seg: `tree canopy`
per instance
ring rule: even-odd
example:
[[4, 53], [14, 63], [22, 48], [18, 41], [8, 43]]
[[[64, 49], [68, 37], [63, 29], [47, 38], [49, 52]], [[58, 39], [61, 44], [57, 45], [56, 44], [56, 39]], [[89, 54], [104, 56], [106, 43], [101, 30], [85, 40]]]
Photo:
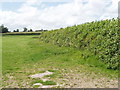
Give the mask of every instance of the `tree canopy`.
[[4, 27], [4, 25], [1, 25], [0, 28], [0, 33], [5, 33], [9, 32], [7, 27]]

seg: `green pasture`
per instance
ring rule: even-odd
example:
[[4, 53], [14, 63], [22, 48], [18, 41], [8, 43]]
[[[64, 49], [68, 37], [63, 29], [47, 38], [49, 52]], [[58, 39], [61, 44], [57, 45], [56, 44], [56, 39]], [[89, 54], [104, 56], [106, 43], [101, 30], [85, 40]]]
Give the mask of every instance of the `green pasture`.
[[[27, 36], [3, 36], [2, 39], [2, 64], [3, 82], [3, 87], [13, 87], [15, 86], [10, 86], [7, 84], [11, 84], [9, 80], [10, 78], [8, 77], [13, 76], [15, 76], [15, 83], [19, 83], [19, 87], [23, 88], [22, 87], [23, 83], [20, 83], [25, 80], [27, 80], [24, 82], [27, 82], [31, 85], [31, 83], [39, 81], [40, 80], [33, 80], [28, 77], [28, 76], [32, 74], [44, 72], [44, 70], [53, 71], [54, 73], [53, 75], [49, 75], [47, 76], [52, 78], [52, 81], [44, 83], [47, 84], [53, 84], [55, 78], [58, 77], [62, 78], [61, 74], [61, 70], [65, 69], [66, 70], [70, 69], [74, 71], [76, 68], [81, 71], [77, 73], [87, 73], [91, 75], [90, 73], [94, 72], [95, 73], [99, 76], [96, 77], [102, 76], [101, 75], [106, 77], [115, 78], [117, 77], [117, 70], [112, 70], [104, 68], [107, 66], [105, 64], [97, 60], [97, 56], [94, 56], [92, 55], [87, 58], [86, 57], [82, 57], [83, 52], [84, 53], [89, 55], [91, 53], [88, 51], [81, 51], [73, 48], [65, 47], [59, 47], [55, 45], [50, 45], [52, 44], [45, 43], [39, 40], [39, 38], [31, 38], [35, 36], [29, 35], [31, 36], [29, 36], [25, 35]], [[28, 87], [27, 86], [23, 86], [26, 87]], [[33, 87], [31, 86], [29, 86], [29, 87]], [[55, 71], [53, 70], [56, 69]]]

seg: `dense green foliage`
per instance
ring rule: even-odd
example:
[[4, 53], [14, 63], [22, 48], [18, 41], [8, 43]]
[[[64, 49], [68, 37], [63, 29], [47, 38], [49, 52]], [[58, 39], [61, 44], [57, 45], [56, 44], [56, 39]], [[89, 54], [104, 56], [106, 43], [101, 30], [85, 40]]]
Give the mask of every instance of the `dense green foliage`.
[[4, 27], [4, 25], [1, 25], [0, 28], [0, 33], [5, 33], [9, 32], [7, 27]]
[[41, 40], [47, 43], [51, 43], [57, 45], [61, 47], [61, 46], [72, 47], [76, 48], [82, 51], [87, 51], [91, 53], [89, 54], [83, 53], [82, 56], [83, 57], [87, 58], [91, 56], [97, 56], [99, 61], [100, 60], [103, 61], [107, 66], [108, 69], [118, 69], [118, 63], [119, 57], [118, 59], [119, 50], [118, 46], [119, 42], [119, 38], [118, 33], [120, 31], [118, 27], [118, 20], [116, 19], [110, 19], [112, 20], [107, 20], [97, 21], [89, 23], [87, 23], [79, 25], [71, 26], [73, 27], [62, 28], [58, 30], [55, 30], [42, 33], [40, 37]]

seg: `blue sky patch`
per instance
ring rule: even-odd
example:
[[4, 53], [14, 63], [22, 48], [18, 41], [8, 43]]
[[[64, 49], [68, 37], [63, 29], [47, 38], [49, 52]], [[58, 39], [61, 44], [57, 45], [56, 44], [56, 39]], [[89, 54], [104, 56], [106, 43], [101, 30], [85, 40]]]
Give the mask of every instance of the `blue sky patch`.
[[[2, 2], [2, 10], [5, 11], [16, 11], [25, 3], [23, 2]], [[42, 9], [53, 6], [57, 6], [58, 5], [68, 3], [66, 2], [42, 2], [42, 4], [34, 5], [30, 5], [39, 9]], [[44, 7], [41, 7], [41, 5], [44, 5]]]

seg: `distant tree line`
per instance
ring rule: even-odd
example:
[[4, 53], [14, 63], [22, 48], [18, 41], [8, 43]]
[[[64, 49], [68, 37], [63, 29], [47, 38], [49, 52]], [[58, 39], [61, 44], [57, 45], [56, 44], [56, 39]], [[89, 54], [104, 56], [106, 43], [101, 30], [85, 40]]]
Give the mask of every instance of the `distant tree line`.
[[29, 30], [25, 27], [23, 31], [24, 32], [33, 32], [33, 30], [31, 29]]
[[[1, 25], [0, 28], [0, 33], [4, 33], [11, 32], [7, 30], [9, 29], [3, 25]], [[25, 27], [24, 27], [22, 32], [33, 32], [33, 30], [32, 29], [28, 29]], [[42, 30], [35, 30], [35, 32], [40, 32], [47, 31], [49, 30], [45, 30], [41, 29]], [[18, 29], [14, 30], [12, 31], [14, 32], [20, 32], [20, 30]]]
[[12, 31], [14, 32], [19, 32], [19, 29], [15, 30]]
[[[32, 32], [34, 31], [31, 29], [27, 29], [25, 26], [23, 29], [23, 32]], [[49, 30], [45, 30], [41, 29], [42, 30], [35, 30], [34, 32], [40, 32], [47, 31]], [[19, 32], [19, 29], [15, 30], [12, 32]]]
[[3, 25], [1, 25], [0, 28], [0, 33], [5, 33], [9, 32], [7, 27], [6, 27]]

